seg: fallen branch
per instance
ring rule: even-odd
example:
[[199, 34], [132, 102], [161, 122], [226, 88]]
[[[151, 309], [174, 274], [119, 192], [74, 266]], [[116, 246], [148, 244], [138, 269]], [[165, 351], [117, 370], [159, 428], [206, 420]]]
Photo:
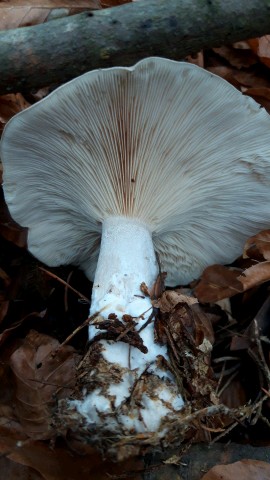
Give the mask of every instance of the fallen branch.
[[201, 49], [212, 47], [270, 33], [270, 0], [255, 0], [251, 2], [230, 0], [223, 2], [216, 0], [159, 0], [143, 0], [110, 9], [94, 11], [56, 20], [41, 25], [0, 32], [0, 94], [27, 91], [48, 85], [62, 83], [91, 69], [116, 65], [130, 65], [147, 56], [163, 56], [173, 59], [180, 59]]

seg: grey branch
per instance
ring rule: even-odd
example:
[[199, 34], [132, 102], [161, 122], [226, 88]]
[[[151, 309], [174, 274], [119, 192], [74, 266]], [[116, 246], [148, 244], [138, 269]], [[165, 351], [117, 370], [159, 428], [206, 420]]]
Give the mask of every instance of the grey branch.
[[181, 59], [204, 48], [213, 47], [270, 33], [270, 0], [255, 0], [247, 2], [243, 0], [180, 0], [143, 0], [110, 9], [98, 10], [56, 20], [41, 25], [0, 32], [0, 94], [12, 92], [23, 92], [53, 84], [60, 84], [92, 69], [117, 65], [128, 66], [147, 56], [162, 56], [174, 59]]

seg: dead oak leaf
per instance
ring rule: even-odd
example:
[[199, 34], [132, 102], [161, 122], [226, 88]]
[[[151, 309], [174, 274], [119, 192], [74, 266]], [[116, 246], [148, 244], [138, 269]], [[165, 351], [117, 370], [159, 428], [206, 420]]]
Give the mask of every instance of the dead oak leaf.
[[53, 410], [57, 405], [58, 400], [65, 398], [71, 394], [75, 385], [75, 367], [77, 356], [73, 348], [69, 346], [59, 347], [59, 342], [55, 339], [43, 334], [31, 330], [19, 348], [15, 350], [10, 359], [10, 365], [14, 375], [16, 388], [15, 399], [16, 414], [27, 435], [33, 438], [48, 438], [53, 437], [56, 432], [51, 432], [52, 414]]

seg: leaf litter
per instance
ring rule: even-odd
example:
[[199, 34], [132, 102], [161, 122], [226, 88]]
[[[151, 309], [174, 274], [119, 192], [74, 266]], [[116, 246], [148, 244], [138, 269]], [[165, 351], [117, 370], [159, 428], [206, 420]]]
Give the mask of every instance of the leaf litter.
[[[29, 477], [53, 480], [64, 478], [78, 479], [78, 467], [74, 467], [74, 458], [80, 459], [79, 475], [82, 479], [89, 478], [114, 478], [140, 478], [145, 466], [139, 453], [145, 453], [151, 441], [146, 438], [144, 451], [130, 448], [138, 439], [116, 439], [117, 448], [133, 455], [119, 465], [103, 459], [104, 448], [99, 455], [93, 446], [88, 446], [85, 437], [80, 428], [75, 428], [73, 420], [62, 416], [61, 405], [66, 398], [77, 395], [85, 380], [85, 366], [97, 359], [94, 345], [85, 350], [87, 341], [88, 309], [87, 301], [90, 285], [79, 271], [64, 269], [51, 269], [49, 276], [25, 250], [27, 232], [13, 222], [2, 199], [0, 209], [1, 257], [0, 270], [0, 344], [0, 377], [2, 388], [0, 399], [0, 450], [7, 461], [26, 466]], [[245, 431], [245, 441], [269, 445], [269, 422], [270, 362], [269, 333], [270, 229], [248, 239], [243, 249], [243, 256], [230, 266], [213, 265], [208, 267], [195, 284], [174, 290], [164, 290], [164, 277], [159, 277], [152, 291], [148, 292], [157, 313], [156, 326], [157, 340], [167, 345], [171, 369], [187, 402], [178, 421], [171, 424], [171, 446], [178, 445], [180, 437], [183, 451], [196, 442], [214, 443], [220, 440], [241, 440]], [[187, 59], [225, 78], [241, 91], [252, 96], [270, 111], [270, 84], [268, 67], [270, 62], [269, 36], [199, 53]], [[13, 9], [13, 24], [3, 15], [1, 28], [10, 28], [47, 21], [50, 12], [56, 8], [67, 8], [65, 14], [74, 13], [74, 9], [86, 8], [83, 3], [49, 1], [46, 5], [33, 1], [31, 6], [20, 1], [10, 1], [0, 7]], [[200, 478], [207, 480], [231, 477], [259, 479], [269, 478], [269, 465], [255, 460], [245, 460], [227, 466], [219, 465]], [[21, 94], [0, 96], [0, 123], [1, 129], [12, 116], [49, 93], [47, 88], [26, 99]], [[127, 318], [126, 329], [120, 328], [117, 319], [111, 319], [110, 325], [101, 325], [111, 337], [141, 347], [137, 342], [133, 323]], [[113, 0], [88, 2], [88, 8], [110, 7], [120, 3]], [[167, 464], [180, 464], [182, 453], [172, 456], [168, 455]]]

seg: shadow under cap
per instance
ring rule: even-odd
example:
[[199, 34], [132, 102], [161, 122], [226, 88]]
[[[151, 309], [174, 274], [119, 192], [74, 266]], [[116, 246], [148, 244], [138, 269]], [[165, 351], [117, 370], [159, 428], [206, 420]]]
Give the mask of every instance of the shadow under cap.
[[51, 266], [70, 263], [80, 265], [92, 280], [98, 256], [102, 220], [111, 216], [133, 217], [144, 222], [152, 232], [154, 245], [162, 264], [162, 269], [168, 272], [167, 285], [184, 284], [199, 276], [204, 267], [213, 263], [228, 263], [241, 253], [245, 239], [270, 225], [270, 120], [268, 114], [253, 100], [244, 96], [224, 80], [196, 66], [160, 58], [148, 58], [129, 68], [118, 67], [90, 72], [60, 87], [43, 100], [17, 115], [6, 125], [1, 146], [1, 156], [4, 166], [4, 192], [11, 214], [18, 223], [29, 228], [29, 250], [42, 261]]

